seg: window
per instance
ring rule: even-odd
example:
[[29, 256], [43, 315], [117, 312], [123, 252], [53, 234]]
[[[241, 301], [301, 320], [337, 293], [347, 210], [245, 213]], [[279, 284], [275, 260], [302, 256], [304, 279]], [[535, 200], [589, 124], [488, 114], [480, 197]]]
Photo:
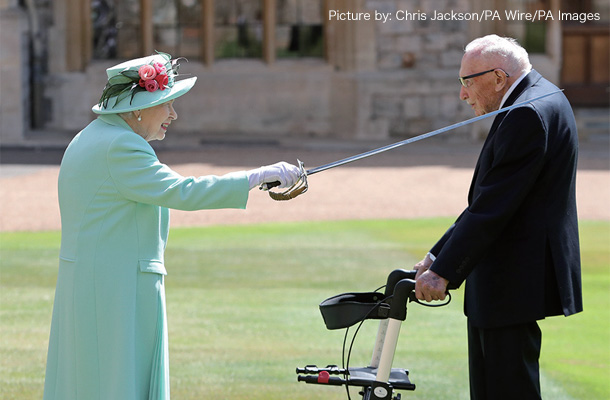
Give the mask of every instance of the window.
[[277, 24], [276, 33], [276, 50], [278, 58], [295, 57], [323, 57], [323, 25], [322, 21], [323, 5], [321, 0], [277, 0], [276, 7]]
[[92, 24], [93, 34], [93, 59], [112, 59], [117, 57], [117, 43], [118, 27], [116, 11], [113, 0], [92, 0], [91, 5]]
[[228, 58], [262, 58], [262, 52], [263, 32], [262, 9], [262, 4], [261, 0], [226, 0], [215, 3], [214, 45], [215, 51], [215, 56], [217, 59]]
[[199, 27], [201, 24], [201, 5], [199, 1], [195, 0], [153, 0], [153, 47], [173, 55], [177, 55], [188, 58], [198, 58], [200, 53], [199, 44]]
[[91, 7], [93, 36], [93, 59], [135, 58], [140, 56], [142, 51], [142, 42], [137, 38], [141, 38], [140, 11], [139, 1], [99, 0], [91, 0]]
[[192, 59], [201, 59], [208, 64], [215, 59], [238, 58], [263, 58], [270, 63], [277, 57], [323, 57], [323, 0], [91, 0], [91, 9], [93, 37], [93, 59], [126, 59], [139, 57], [157, 50]]

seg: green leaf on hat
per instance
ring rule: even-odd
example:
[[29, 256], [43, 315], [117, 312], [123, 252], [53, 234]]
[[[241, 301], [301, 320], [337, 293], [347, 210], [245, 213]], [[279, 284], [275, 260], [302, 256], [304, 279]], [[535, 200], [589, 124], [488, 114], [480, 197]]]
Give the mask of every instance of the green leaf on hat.
[[125, 90], [118, 94], [116, 101], [115, 102], [115, 106], [125, 98], [129, 96], [130, 92], [131, 91]]
[[[131, 94], [130, 105], [132, 104], [135, 94], [139, 92], [140, 91], [145, 90], [145, 89], [138, 86], [134, 86], [131, 90]], [[138, 89], [142, 89], [143, 90], [138, 90]]]
[[119, 74], [109, 78], [107, 85], [123, 84], [128, 83], [133, 83], [133, 80], [130, 78], [121, 74]]
[[122, 75], [132, 80], [136, 80], [136, 82], [139, 81], [140, 77], [138, 71], [136, 70], [124, 70], [126, 71], [122, 71], [121, 74]]
[[119, 84], [113, 85], [109, 87], [107, 91], [107, 95], [108, 97], [112, 97], [119, 94], [120, 93], [124, 90], [132, 86], [134, 84], [130, 82], [131, 83]]
[[167, 61], [171, 60], [171, 55], [167, 53], [156, 50], [155, 50], [157, 53], [158, 54], [165, 58], [166, 58]]
[[118, 84], [111, 84], [109, 80], [104, 90], [100, 99], [99, 104], [103, 104], [105, 108], [108, 103], [109, 99], [113, 97], [130, 88], [135, 83], [131, 82]]

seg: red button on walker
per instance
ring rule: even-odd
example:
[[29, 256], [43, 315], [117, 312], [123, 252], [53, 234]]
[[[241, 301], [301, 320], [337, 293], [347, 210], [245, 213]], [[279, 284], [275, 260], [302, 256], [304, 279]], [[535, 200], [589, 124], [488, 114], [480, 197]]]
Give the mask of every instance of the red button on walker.
[[330, 376], [329, 372], [325, 371], [321, 371], [318, 375], [318, 383], [323, 384], [327, 384], [329, 381]]

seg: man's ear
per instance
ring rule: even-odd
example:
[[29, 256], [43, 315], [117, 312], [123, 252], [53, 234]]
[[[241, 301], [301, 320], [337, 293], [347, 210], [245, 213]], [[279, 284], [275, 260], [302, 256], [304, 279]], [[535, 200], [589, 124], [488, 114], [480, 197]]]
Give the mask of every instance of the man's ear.
[[494, 71], [495, 77], [495, 88], [496, 92], [499, 92], [506, 88], [507, 90], [508, 88], [508, 77], [504, 71], [498, 69]]

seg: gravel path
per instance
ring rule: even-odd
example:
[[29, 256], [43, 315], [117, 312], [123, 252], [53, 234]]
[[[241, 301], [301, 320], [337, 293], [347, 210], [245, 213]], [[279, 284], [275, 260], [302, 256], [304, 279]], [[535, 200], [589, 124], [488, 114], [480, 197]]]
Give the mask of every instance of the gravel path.
[[[415, 144], [311, 176], [309, 180], [310, 187], [307, 193], [291, 201], [275, 202], [266, 193], [255, 190], [251, 191], [247, 210], [219, 210], [190, 212], [172, 211], [172, 226], [203, 226], [225, 224], [244, 224], [279, 221], [303, 221], [361, 219], [387, 219], [444, 216], [457, 216], [464, 208], [471, 178], [481, 144], [452, 143], [445, 141], [430, 141]], [[235, 145], [217, 144], [187, 149], [157, 150], [160, 160], [184, 175], [218, 175], [237, 170], [248, 169], [282, 160], [293, 162], [298, 158], [304, 161], [309, 168], [347, 157], [377, 147], [378, 144], [323, 142], [300, 145], [273, 144], [268, 147], [239, 144]], [[4, 156], [0, 169], [0, 231], [60, 230], [60, 221], [56, 187], [59, 168], [55, 160], [47, 165], [5, 163], [8, 157]], [[610, 185], [609, 150], [607, 141], [582, 144], [577, 184], [577, 197], [580, 219], [610, 220]]]

